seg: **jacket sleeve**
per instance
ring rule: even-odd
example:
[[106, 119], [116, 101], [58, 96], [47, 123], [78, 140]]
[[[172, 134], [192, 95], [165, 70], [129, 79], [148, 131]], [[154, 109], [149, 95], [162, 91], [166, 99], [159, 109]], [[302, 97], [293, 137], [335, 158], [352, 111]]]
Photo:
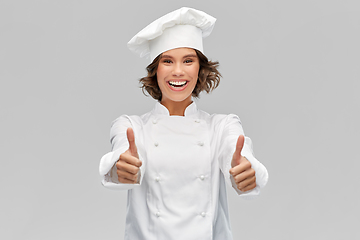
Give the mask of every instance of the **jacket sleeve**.
[[[223, 121], [219, 141], [220, 148], [219, 153], [219, 160], [220, 168], [224, 175], [225, 179], [234, 189], [238, 194], [245, 198], [251, 198], [260, 194], [260, 189], [264, 187], [268, 180], [268, 174], [267, 170], [264, 165], [257, 160], [254, 155], [253, 150], [252, 142], [250, 138], [245, 135], [243, 130], [241, 122], [238, 116], [230, 114]], [[250, 162], [252, 167], [255, 171], [256, 181], [256, 187], [251, 190], [246, 192], [242, 192], [238, 189], [234, 180], [230, 173], [232, 157], [236, 147], [236, 143], [239, 135], [244, 135], [245, 139], [244, 145], [240, 155], [244, 156]]]
[[[133, 128], [135, 136], [135, 143], [138, 147], [139, 139], [139, 127], [130, 117], [126, 115], [122, 115], [113, 122], [110, 132], [110, 140], [112, 147], [112, 151], [107, 153], [101, 158], [100, 162], [99, 171], [101, 178], [101, 183], [106, 187], [110, 189], [119, 190], [124, 190], [131, 189], [140, 185], [143, 179], [145, 171], [145, 166], [144, 161], [140, 169], [140, 180], [138, 184], [126, 184], [118, 182], [118, 177], [116, 171], [116, 164], [121, 154], [125, 152], [129, 147], [126, 132], [129, 127]], [[139, 157], [142, 162], [143, 159], [140, 151], [138, 151]]]

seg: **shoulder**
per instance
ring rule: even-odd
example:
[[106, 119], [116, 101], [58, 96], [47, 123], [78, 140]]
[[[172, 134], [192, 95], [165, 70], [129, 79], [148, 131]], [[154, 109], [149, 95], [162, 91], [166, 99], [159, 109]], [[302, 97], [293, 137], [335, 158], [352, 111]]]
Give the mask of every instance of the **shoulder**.
[[140, 116], [138, 115], [128, 115], [124, 114], [115, 119], [112, 123], [112, 127], [122, 125], [128, 126], [139, 127], [143, 125], [147, 122], [150, 116], [151, 112], [149, 112]]
[[147, 113], [140, 116], [136, 115], [122, 115], [115, 119], [112, 123], [110, 131], [110, 138], [112, 143], [114, 139], [124, 137], [126, 136], [126, 130], [131, 127], [134, 131], [135, 135], [135, 139], [139, 139], [141, 135], [144, 124], [144, 121], [147, 121], [151, 113]]
[[241, 121], [239, 117], [235, 114], [210, 114], [201, 110], [199, 110], [199, 115], [200, 119], [205, 120], [206, 122], [212, 130], [217, 131], [221, 131], [221, 132], [225, 129], [230, 127], [241, 127]]
[[206, 120], [207, 123], [214, 126], [225, 125], [235, 123], [239, 123], [241, 124], [240, 118], [237, 115], [233, 114], [209, 114], [203, 111], [199, 110], [200, 118]]

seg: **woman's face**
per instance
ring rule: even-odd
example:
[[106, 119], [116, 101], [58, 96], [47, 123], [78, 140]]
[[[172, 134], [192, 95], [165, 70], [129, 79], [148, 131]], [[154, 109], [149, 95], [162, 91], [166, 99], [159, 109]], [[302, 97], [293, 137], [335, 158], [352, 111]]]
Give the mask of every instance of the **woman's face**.
[[157, 71], [157, 79], [159, 87], [162, 93], [161, 103], [180, 102], [187, 101], [191, 102], [191, 96], [197, 82], [200, 65], [199, 60], [196, 53], [194, 49], [188, 48], [178, 48], [167, 51], [163, 53], [158, 66]]

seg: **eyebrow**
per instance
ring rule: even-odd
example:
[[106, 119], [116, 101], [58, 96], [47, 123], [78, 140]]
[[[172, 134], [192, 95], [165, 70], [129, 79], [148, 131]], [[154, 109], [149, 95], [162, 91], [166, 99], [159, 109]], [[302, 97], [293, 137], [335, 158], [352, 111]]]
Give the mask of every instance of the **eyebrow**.
[[[182, 58], [188, 58], [191, 57], [189, 58], [193, 57], [197, 57], [197, 55], [195, 54], [190, 54], [186, 55]], [[172, 56], [168, 55], [162, 55], [161, 59], [162, 58], [174, 58]]]

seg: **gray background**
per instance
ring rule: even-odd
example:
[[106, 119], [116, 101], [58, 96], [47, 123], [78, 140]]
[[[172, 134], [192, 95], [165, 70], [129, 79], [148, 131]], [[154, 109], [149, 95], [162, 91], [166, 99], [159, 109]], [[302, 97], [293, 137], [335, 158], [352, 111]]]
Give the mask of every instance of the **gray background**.
[[220, 61], [223, 78], [219, 88], [209, 95], [203, 94], [197, 103], [200, 108], [210, 113], [234, 113], [240, 116], [246, 133], [253, 139], [256, 156], [268, 169], [270, 176], [269, 183], [256, 200], [248, 201], [238, 198], [232, 190], [228, 192], [234, 239], [359, 239], [359, 158], [358, 153], [360, 86], [360, 1], [309, 0], [295, 1], [284, 0], [198, 1], [97, 1], [93, 0], [31, 1], [2, 0], [0, 4], [1, 160], [0, 180], [1, 188], [0, 239], [123, 239], [127, 193], [108, 190], [102, 187], [98, 173], [98, 166], [101, 156], [110, 150], [109, 133], [111, 121], [122, 114], [142, 114], [152, 109], [155, 101], [143, 95], [136, 80], [144, 75], [148, 60], [140, 59], [126, 48], [127, 41], [147, 24], [164, 14], [183, 6], [189, 6], [205, 11], [218, 19], [212, 35], [205, 40], [205, 53], [210, 59]]

